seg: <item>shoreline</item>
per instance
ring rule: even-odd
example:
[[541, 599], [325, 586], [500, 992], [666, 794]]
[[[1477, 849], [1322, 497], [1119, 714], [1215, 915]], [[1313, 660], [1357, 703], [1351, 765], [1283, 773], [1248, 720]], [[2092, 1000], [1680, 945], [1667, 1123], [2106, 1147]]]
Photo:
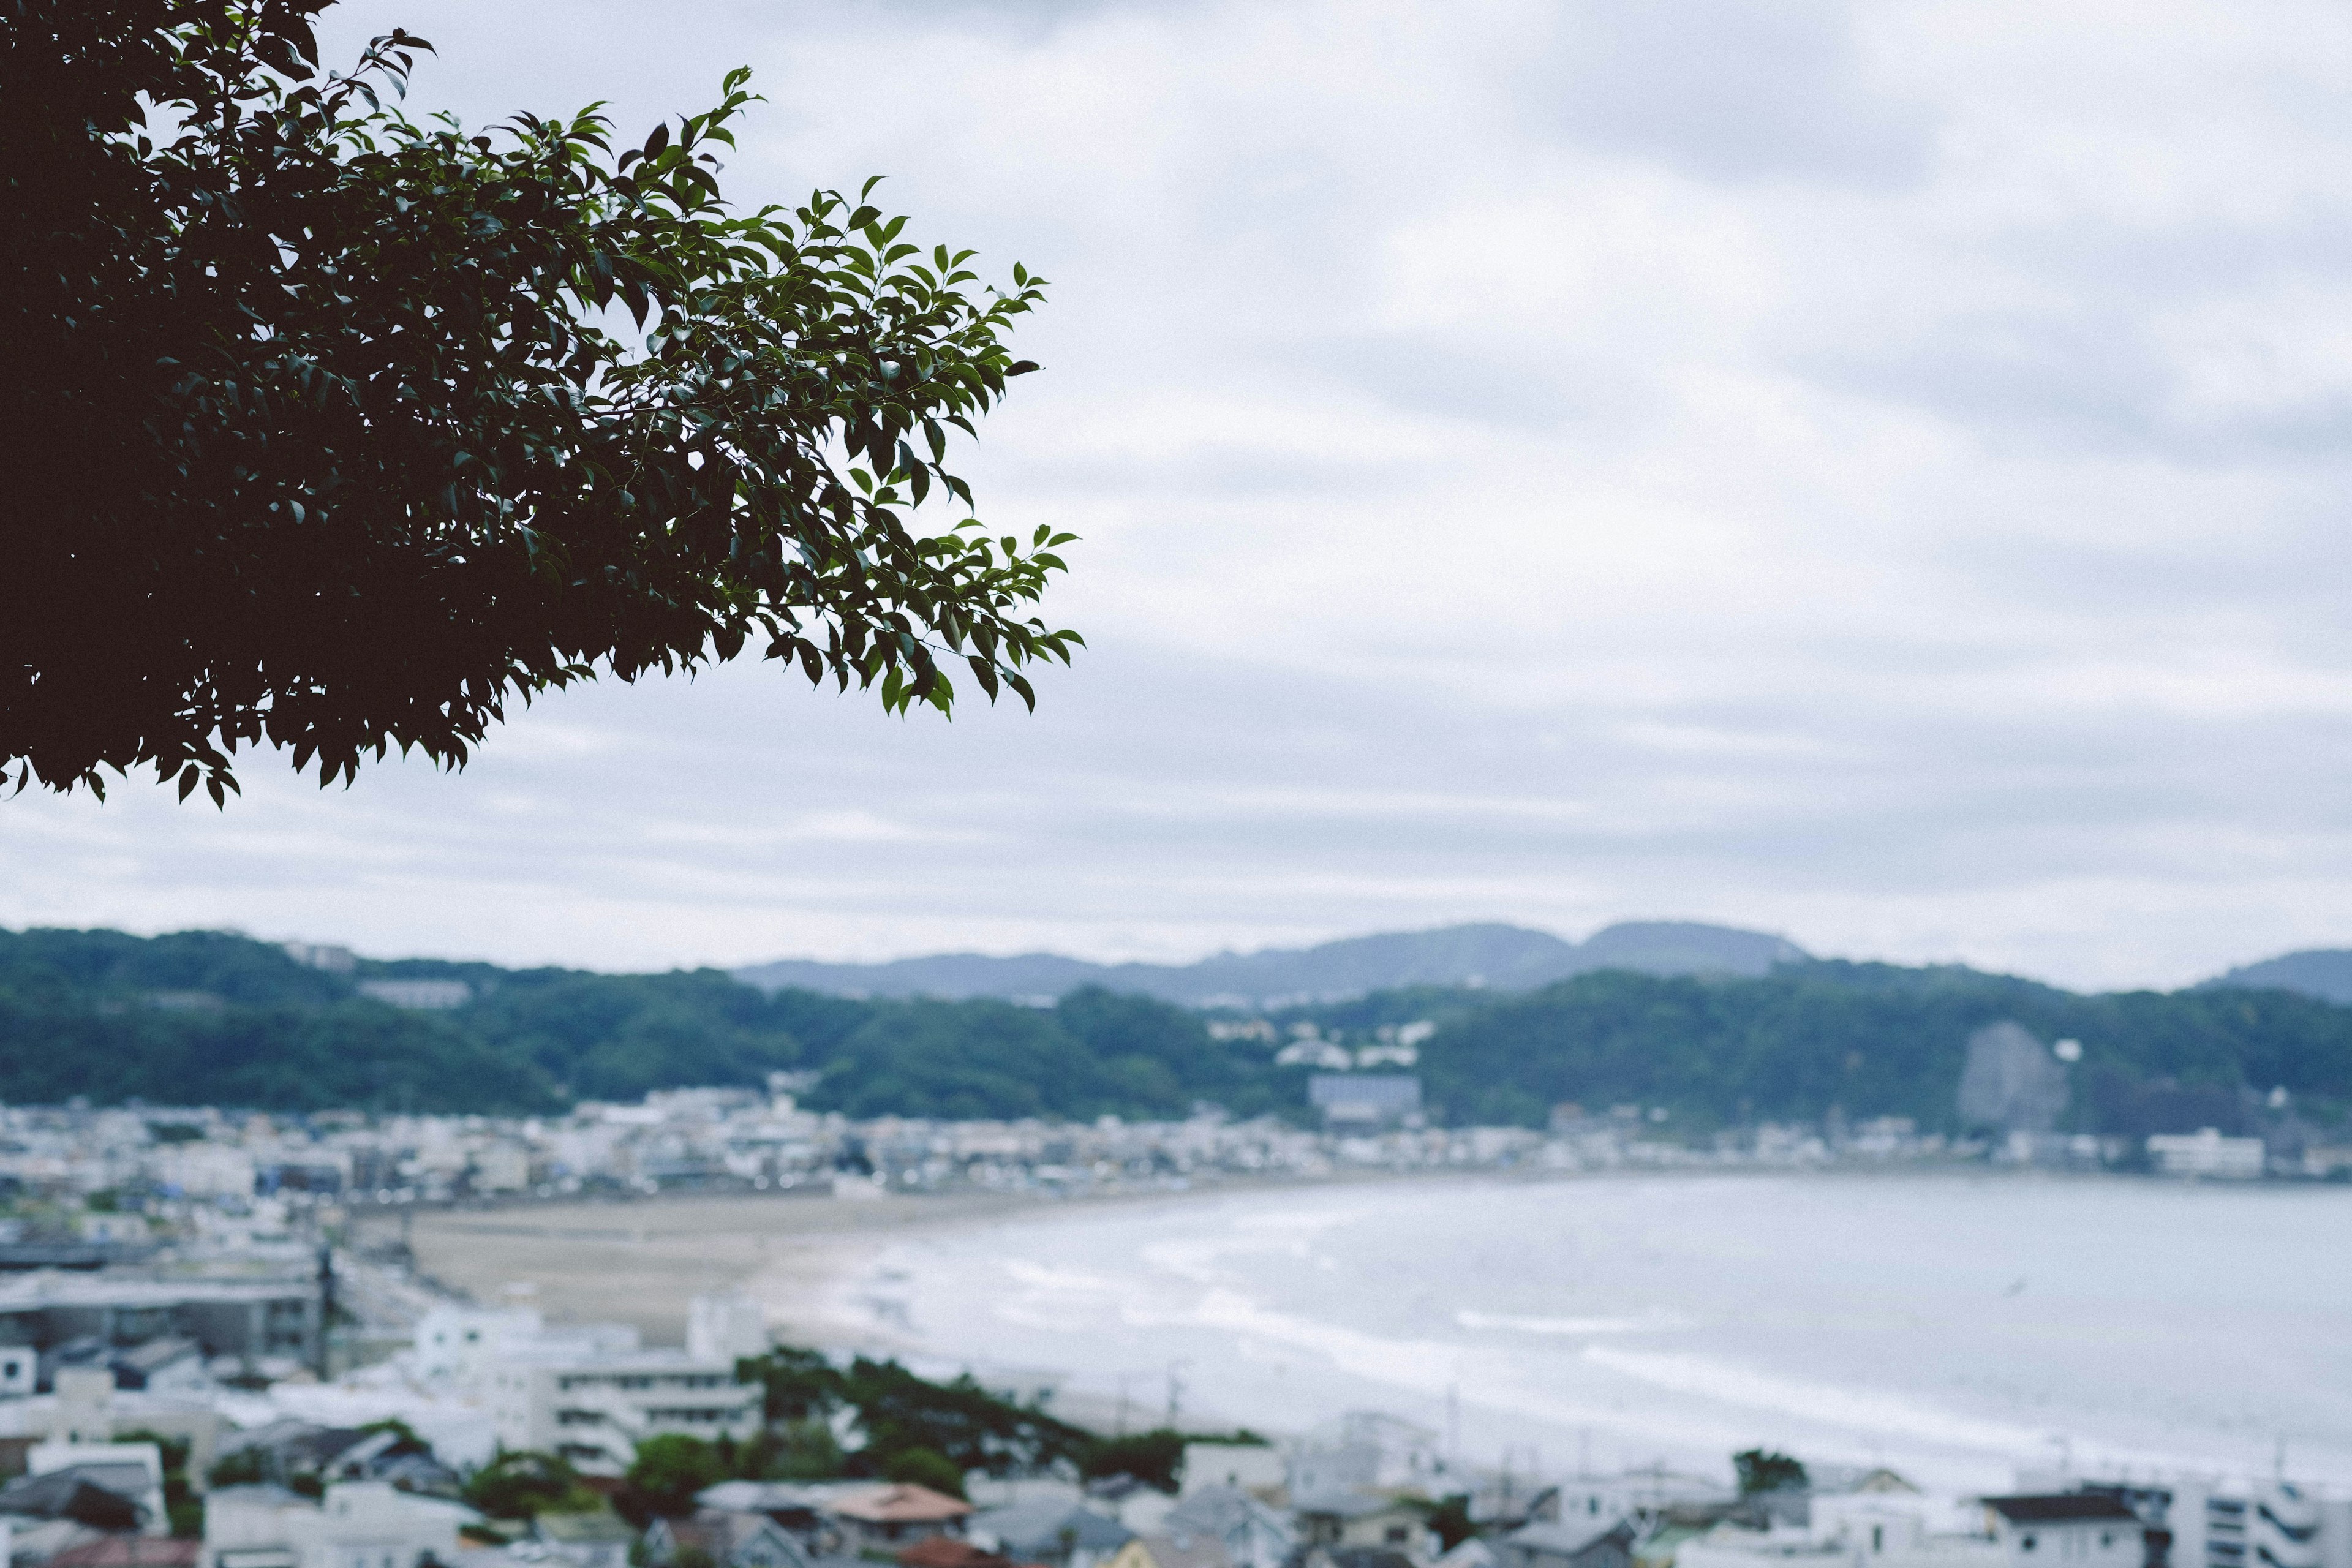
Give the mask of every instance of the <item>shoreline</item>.
[[[1633, 1169], [1575, 1173], [1483, 1169], [1347, 1172], [1311, 1179], [1221, 1181], [1178, 1190], [1160, 1188], [1084, 1192], [895, 1194], [869, 1199], [766, 1193], [683, 1194], [530, 1203], [416, 1213], [406, 1221], [416, 1272], [425, 1282], [483, 1303], [536, 1307], [551, 1321], [619, 1321], [635, 1326], [650, 1344], [682, 1344], [689, 1299], [703, 1291], [736, 1288], [760, 1300], [772, 1333], [782, 1342], [827, 1351], [921, 1354], [920, 1345], [891, 1330], [869, 1287], [892, 1246], [1005, 1221], [1283, 1193], [1479, 1183], [1564, 1189], [1616, 1182], [1740, 1178], [1882, 1183], [1965, 1181], [2096, 1185], [2118, 1179], [2114, 1174], [1951, 1166], [1778, 1171]], [[354, 1229], [379, 1234], [393, 1216], [369, 1215]]]

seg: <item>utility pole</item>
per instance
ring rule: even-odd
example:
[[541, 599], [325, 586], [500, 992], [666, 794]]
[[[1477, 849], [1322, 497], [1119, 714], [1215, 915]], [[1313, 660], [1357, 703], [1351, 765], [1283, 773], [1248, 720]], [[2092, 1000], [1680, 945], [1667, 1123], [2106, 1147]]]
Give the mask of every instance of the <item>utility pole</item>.
[[1168, 1367], [1167, 1427], [1171, 1430], [1177, 1430], [1184, 1385], [1180, 1370], [1190, 1363], [1187, 1359], [1171, 1359]]
[[320, 1321], [316, 1372], [321, 1383], [332, 1381], [330, 1367], [330, 1342], [335, 1310], [335, 1281], [331, 1244], [322, 1238], [319, 1243], [317, 1280], [320, 1304]]

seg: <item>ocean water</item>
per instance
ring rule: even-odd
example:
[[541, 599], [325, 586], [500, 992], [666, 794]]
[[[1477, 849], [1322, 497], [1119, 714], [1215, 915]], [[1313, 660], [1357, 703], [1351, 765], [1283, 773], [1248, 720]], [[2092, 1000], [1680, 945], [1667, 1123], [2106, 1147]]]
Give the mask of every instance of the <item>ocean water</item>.
[[1727, 1473], [1727, 1454], [1758, 1444], [1837, 1464], [1890, 1464], [1926, 1484], [1971, 1491], [2009, 1487], [2017, 1470], [2271, 1472], [2352, 1486], [2352, 1187], [2234, 1187], [1988, 1173], [1978, 1174], [1742, 1174], [1400, 1183], [1072, 1206], [893, 1246], [850, 1294], [922, 1364], [1053, 1373], [1075, 1394], [1122, 1402], [1138, 1426], [1164, 1419], [1172, 1393], [1183, 1423], [1241, 1422], [1271, 1433], [1301, 1432], [1349, 1409], [1382, 1409], [1427, 1425], [1465, 1462], [1553, 1474], [1660, 1460]]

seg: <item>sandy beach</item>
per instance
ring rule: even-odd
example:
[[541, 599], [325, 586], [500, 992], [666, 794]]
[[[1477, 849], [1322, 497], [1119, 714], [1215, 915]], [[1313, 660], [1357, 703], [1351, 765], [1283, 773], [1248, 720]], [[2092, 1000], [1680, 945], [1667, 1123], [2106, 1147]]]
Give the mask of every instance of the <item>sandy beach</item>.
[[1151, 1193], [1055, 1199], [1028, 1194], [898, 1195], [857, 1201], [814, 1195], [744, 1194], [678, 1196], [419, 1213], [411, 1221], [410, 1241], [420, 1274], [484, 1304], [533, 1305], [551, 1321], [619, 1321], [637, 1326], [648, 1344], [682, 1343], [688, 1301], [696, 1293], [734, 1286], [760, 1300], [773, 1332], [785, 1342], [838, 1350], [897, 1351], [911, 1347], [864, 1295], [879, 1258], [892, 1245], [1006, 1217], [1098, 1212], [1108, 1204], [1184, 1203], [1195, 1194]]

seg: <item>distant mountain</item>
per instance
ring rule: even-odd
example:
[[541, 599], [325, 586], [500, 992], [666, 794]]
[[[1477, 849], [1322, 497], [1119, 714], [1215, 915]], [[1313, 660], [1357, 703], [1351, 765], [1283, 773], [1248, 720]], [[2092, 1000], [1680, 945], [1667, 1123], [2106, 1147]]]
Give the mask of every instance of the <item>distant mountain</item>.
[[1482, 986], [1507, 991], [1528, 990], [1595, 969], [1620, 969], [1663, 975], [1762, 976], [1776, 964], [1807, 958], [1793, 943], [1768, 934], [1689, 922], [1627, 922], [1608, 927], [1580, 944], [1540, 931], [1493, 922], [1349, 939], [1304, 949], [1221, 954], [1188, 965], [1098, 964], [1046, 953], [998, 958], [969, 953], [912, 958], [875, 964], [839, 964], [792, 959], [735, 970], [736, 978], [771, 992], [789, 987], [857, 997], [1053, 997], [1089, 984], [1193, 1005], [1270, 1005], [1337, 999], [1409, 985]]
[[2234, 968], [2200, 984], [2197, 989], [2247, 988], [2284, 990], [2341, 1005], [2352, 1005], [2352, 950], [2306, 950]]

